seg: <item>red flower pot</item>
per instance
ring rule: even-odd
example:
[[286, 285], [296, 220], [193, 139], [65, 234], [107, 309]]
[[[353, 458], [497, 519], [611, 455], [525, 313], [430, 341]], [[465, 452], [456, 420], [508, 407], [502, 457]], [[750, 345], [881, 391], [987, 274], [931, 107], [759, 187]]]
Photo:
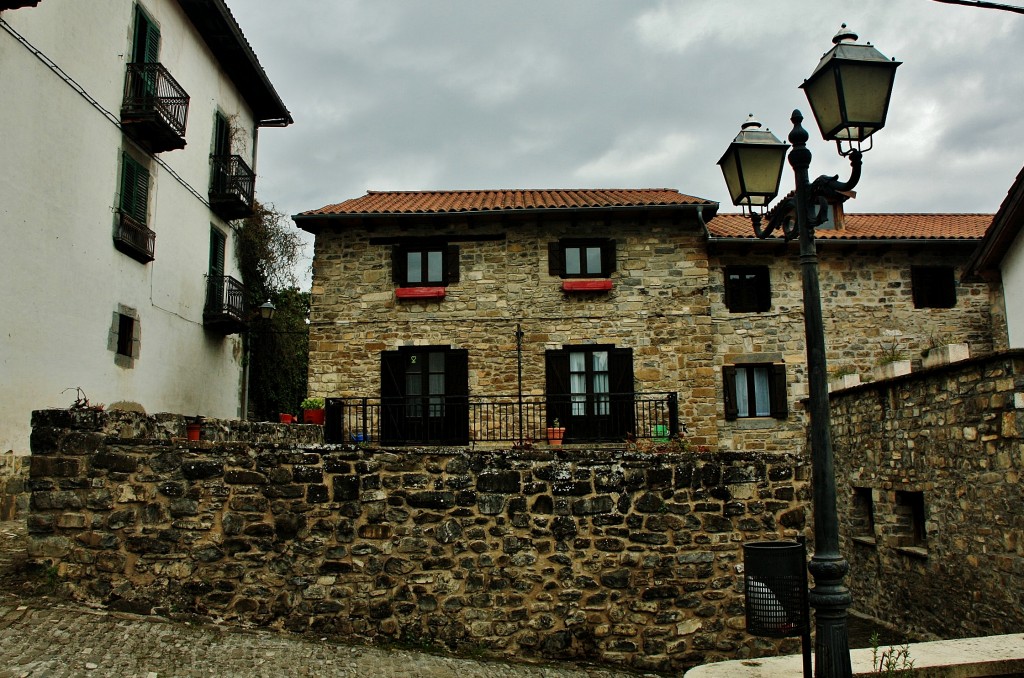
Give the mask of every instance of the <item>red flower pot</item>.
[[303, 410], [303, 423], [310, 424], [324, 425], [325, 417], [325, 409], [314, 409], [312, 410]]

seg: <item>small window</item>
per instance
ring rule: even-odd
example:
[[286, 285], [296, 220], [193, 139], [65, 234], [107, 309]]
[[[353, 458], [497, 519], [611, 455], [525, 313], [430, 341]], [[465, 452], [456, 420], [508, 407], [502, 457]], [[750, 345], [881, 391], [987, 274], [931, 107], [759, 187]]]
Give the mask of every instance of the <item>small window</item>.
[[769, 417], [784, 419], [788, 416], [788, 411], [785, 366], [774, 364], [750, 364], [746, 365], [728, 365], [723, 368], [726, 419]]
[[401, 287], [439, 287], [448, 285], [459, 281], [459, 246], [441, 243], [418, 245], [414, 244], [397, 246], [393, 250], [393, 272], [394, 282]]
[[916, 266], [911, 268], [911, 277], [914, 308], [951, 308], [955, 306], [956, 300], [955, 280], [953, 268], [946, 266]]
[[136, 310], [119, 304], [113, 315], [108, 337], [108, 349], [114, 353], [115, 365], [126, 368], [132, 368], [140, 354], [141, 336], [139, 319]]
[[586, 240], [564, 239], [549, 244], [549, 274], [563, 278], [608, 278], [616, 269], [616, 247], [614, 239], [592, 239]]
[[118, 332], [116, 353], [125, 356], [132, 357], [132, 353], [134, 336], [134, 327], [135, 319], [129, 315], [118, 313]]
[[730, 312], [736, 313], [745, 312], [764, 312], [770, 310], [771, 300], [771, 294], [769, 270], [767, 266], [730, 266], [725, 269], [725, 303]]
[[872, 489], [868, 487], [854, 487], [850, 516], [852, 536], [857, 540], [874, 542], [875, 538], [874, 507]]
[[925, 523], [925, 509], [923, 492], [917, 491], [895, 491], [895, 505], [896, 529], [900, 542], [898, 546], [923, 548], [927, 548], [927, 533]]
[[141, 226], [146, 226], [148, 221], [148, 196], [150, 175], [148, 170], [128, 153], [122, 153], [122, 169], [119, 208], [122, 215], [126, 216]]

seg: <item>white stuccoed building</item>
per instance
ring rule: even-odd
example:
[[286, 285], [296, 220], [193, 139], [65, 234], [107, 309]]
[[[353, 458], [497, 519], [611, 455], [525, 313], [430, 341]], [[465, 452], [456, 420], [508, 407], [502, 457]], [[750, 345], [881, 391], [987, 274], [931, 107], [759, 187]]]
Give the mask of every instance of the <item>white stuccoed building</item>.
[[28, 454], [31, 409], [71, 405], [79, 386], [93, 403], [137, 402], [147, 410], [232, 418], [242, 414], [243, 333], [251, 312], [244, 305], [235, 256], [233, 222], [251, 212], [258, 128], [287, 126], [293, 121], [223, 0], [0, 0], [0, 227], [4, 236], [0, 254], [0, 453]]

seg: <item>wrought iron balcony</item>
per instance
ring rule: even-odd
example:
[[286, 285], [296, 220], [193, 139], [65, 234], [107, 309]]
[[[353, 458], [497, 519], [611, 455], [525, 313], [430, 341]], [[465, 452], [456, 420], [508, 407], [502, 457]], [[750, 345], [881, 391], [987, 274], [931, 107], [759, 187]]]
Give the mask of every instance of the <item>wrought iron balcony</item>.
[[249, 217], [253, 214], [255, 174], [239, 155], [212, 155], [211, 160], [211, 184], [209, 194], [210, 205], [214, 212], [226, 220]]
[[24, 7], [35, 7], [40, 0], [0, 0], [0, 11], [7, 9], [16, 9]]
[[184, 148], [189, 96], [162, 65], [155, 63], [128, 63], [121, 114], [122, 126], [134, 139], [154, 153]]
[[325, 441], [335, 443], [373, 442], [384, 445], [465, 445], [471, 442], [549, 442], [557, 435], [554, 427], [564, 428], [562, 443], [611, 443], [643, 438], [666, 442], [679, 433], [677, 393], [633, 393], [596, 395], [513, 396], [423, 396], [388, 398], [339, 397], [326, 399]]
[[243, 331], [247, 328], [244, 295], [244, 287], [241, 282], [229, 276], [207, 276], [207, 290], [203, 316], [204, 327], [223, 334], [235, 334]]
[[155, 233], [144, 224], [138, 221], [123, 211], [117, 210], [118, 217], [113, 238], [115, 248], [142, 263], [147, 263], [153, 261], [155, 257]]

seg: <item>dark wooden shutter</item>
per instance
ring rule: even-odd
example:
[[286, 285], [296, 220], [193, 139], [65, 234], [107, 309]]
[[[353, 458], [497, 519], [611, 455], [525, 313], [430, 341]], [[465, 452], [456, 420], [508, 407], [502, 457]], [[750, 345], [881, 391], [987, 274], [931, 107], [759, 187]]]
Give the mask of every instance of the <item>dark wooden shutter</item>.
[[399, 286], [405, 285], [407, 281], [407, 265], [405, 249], [400, 246], [396, 245], [392, 247], [392, 279], [394, 283]]
[[564, 272], [564, 260], [563, 251], [560, 243], [556, 241], [548, 243], [548, 253], [549, 275], [556, 277], [561, 277]]
[[735, 420], [738, 416], [736, 389], [736, 367], [732, 365], [726, 365], [722, 367], [725, 416], [726, 420]]
[[727, 309], [732, 310], [733, 306], [733, 302], [732, 298], [733, 294], [732, 289], [732, 285], [730, 279], [730, 269], [727, 267], [723, 269], [724, 293], [723, 301]]
[[546, 421], [541, 423], [540, 435], [544, 435], [543, 427], [552, 426], [555, 419], [559, 419], [562, 426], [568, 426], [571, 412], [570, 401], [569, 359], [567, 350], [550, 350], [545, 353], [546, 387], [547, 409]]
[[785, 364], [775, 364], [770, 366], [769, 378], [771, 416], [775, 418], [784, 419], [788, 418], [788, 392], [786, 378]]
[[225, 116], [218, 111], [215, 115], [214, 145], [213, 154], [217, 156], [225, 156], [230, 154], [231, 150], [230, 127]]
[[757, 306], [756, 310], [759, 312], [765, 312], [770, 310], [771, 306], [771, 296], [770, 269], [767, 267], [763, 267], [760, 273], [764, 280], [758, 278], [755, 291], [757, 302]]
[[155, 24], [137, 4], [135, 10], [135, 29], [133, 39], [132, 61], [138, 63], [155, 63], [159, 61], [160, 32]]
[[464, 445], [469, 443], [469, 409], [468, 398], [469, 394], [468, 373], [468, 350], [462, 349], [451, 349], [446, 352], [445, 361], [445, 391], [446, 401], [444, 431], [444, 439], [447, 444], [456, 445]]
[[122, 212], [129, 215], [133, 219], [143, 225], [147, 224], [149, 176], [149, 172], [130, 155], [124, 152], [122, 161], [121, 194], [120, 207]]
[[145, 61], [148, 63], [155, 63], [159, 62], [160, 32], [156, 25], [146, 17], [146, 32]]
[[383, 351], [381, 355], [381, 379], [380, 383], [381, 397], [381, 408], [380, 433], [383, 443], [400, 442], [404, 439], [405, 408], [403, 400], [405, 388], [404, 382], [406, 353], [399, 351]]
[[448, 245], [446, 251], [446, 271], [445, 284], [460, 283], [460, 249], [458, 245]]
[[633, 362], [632, 350], [628, 348], [609, 349], [609, 389], [611, 393], [611, 407], [612, 421], [609, 433], [616, 437], [624, 437], [635, 432], [635, 406]]
[[606, 275], [610, 276], [610, 274], [616, 271], [617, 245], [615, 240], [609, 240], [601, 247], [602, 261], [602, 272]]
[[221, 277], [225, 275], [225, 254], [226, 236], [217, 228], [211, 226], [210, 235], [210, 245], [208, 273], [210, 277]]

